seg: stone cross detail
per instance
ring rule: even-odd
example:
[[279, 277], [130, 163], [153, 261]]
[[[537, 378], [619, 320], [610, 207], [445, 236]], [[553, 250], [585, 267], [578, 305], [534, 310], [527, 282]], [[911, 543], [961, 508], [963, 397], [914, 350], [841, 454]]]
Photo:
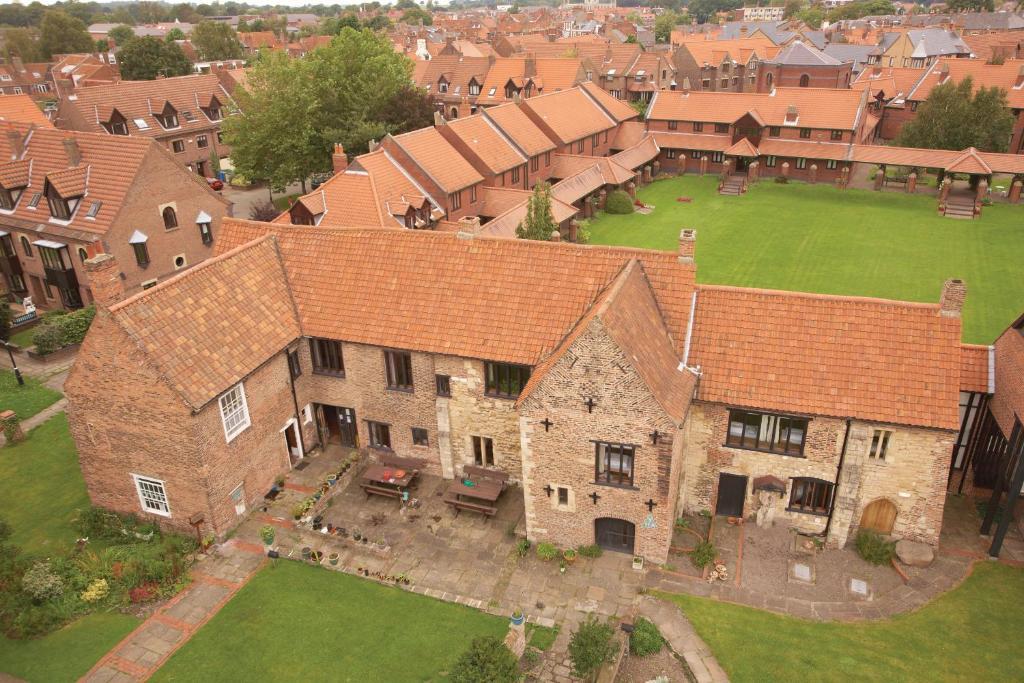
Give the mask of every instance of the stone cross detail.
[[545, 432], [549, 431], [550, 426], [551, 426], [555, 423], [551, 422], [547, 417], [540, 423], [545, 427]]
[[600, 497], [598, 493], [595, 491], [596, 492], [592, 492], [589, 496], [592, 500], [595, 505], [596, 505]]
[[548, 497], [550, 497], [554, 490], [549, 483], [548, 485], [547, 483], [543, 489], [546, 493]]
[[586, 405], [588, 409], [588, 413], [592, 413], [592, 409], [596, 404], [592, 397], [588, 397], [585, 402], [585, 406]]
[[644, 504], [648, 507], [649, 511], [649, 512], [653, 512], [653, 508], [658, 504], [651, 498], [645, 503]]
[[650, 435], [652, 442], [653, 445], [657, 445], [659, 441], [659, 439], [661, 435], [658, 431], [659, 430], [654, 430]]

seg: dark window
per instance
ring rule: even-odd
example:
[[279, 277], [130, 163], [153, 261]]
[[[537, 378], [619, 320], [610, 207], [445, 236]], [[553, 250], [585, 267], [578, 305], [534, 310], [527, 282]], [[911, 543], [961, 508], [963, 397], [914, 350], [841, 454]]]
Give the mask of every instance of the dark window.
[[412, 436], [413, 444], [419, 446], [429, 446], [428, 433], [427, 429], [412, 427]]
[[724, 123], [715, 123], [715, 133], [728, 133], [729, 129], [729, 125]]
[[216, 139], [218, 144], [219, 144], [223, 143], [223, 132], [221, 131], [217, 131], [216, 134]]
[[778, 126], [770, 126], [769, 129], [769, 137], [779, 137], [781, 134], [781, 128]]
[[367, 421], [369, 436], [370, 446], [379, 449], [391, 449], [390, 429], [388, 424], [371, 421]]
[[803, 73], [799, 80], [799, 87], [809, 87], [809, 75]]
[[737, 410], [731, 410], [728, 433], [725, 446], [771, 452], [789, 455], [802, 456], [808, 420], [804, 418], [798, 418], [786, 416]]
[[221, 109], [218, 107], [211, 107], [205, 111], [208, 118], [212, 121], [216, 121], [221, 120], [222, 116]]
[[206, 135], [200, 135], [196, 137], [196, 146], [201, 149], [208, 147], [208, 139]]
[[470, 202], [473, 203], [477, 201], [477, 187], [478, 186], [474, 185], [469, 188], [470, 194]]
[[696, 132], [702, 132], [703, 130], [703, 123], [701, 122], [694, 122], [693, 125], [693, 131]]
[[677, 130], [678, 128], [678, 121], [668, 121], [668, 122], [667, 126], [668, 130]]
[[549, 151], [545, 153], [545, 166], [550, 166], [551, 162], [551, 152]]
[[775, 156], [768, 155], [766, 159], [766, 167], [775, 167], [777, 160]]
[[42, 193], [36, 192], [32, 197], [28, 205], [29, 208], [35, 209], [38, 205], [42, 197]]
[[487, 437], [473, 436], [472, 439], [475, 464], [479, 466], [494, 466], [494, 456], [493, 439]]
[[314, 374], [321, 374], [344, 375], [345, 371], [342, 349], [340, 341], [317, 338], [310, 338], [310, 352]]
[[530, 162], [532, 171], [539, 171], [540, 160], [538, 156], [532, 157]]
[[413, 388], [413, 379], [411, 358], [411, 354], [407, 352], [393, 351], [384, 351], [387, 387], [391, 389], [411, 391]]
[[596, 149], [599, 144], [599, 136], [600, 135], [596, 134], [592, 136], [592, 150], [596, 150]]
[[516, 167], [511, 170], [511, 183], [518, 183], [520, 180], [520, 167]]
[[173, 140], [172, 143], [172, 148], [175, 153], [183, 153], [185, 150], [185, 144], [183, 140]]
[[577, 143], [577, 153], [581, 155], [584, 151], [584, 147], [585, 141], [581, 138]]
[[694, 159], [700, 159], [702, 156], [702, 152], [699, 150], [692, 150], [691, 153], [691, 158]]
[[77, 251], [79, 258], [80, 262], [84, 263], [88, 258], [88, 254], [85, 248], [79, 248]]
[[137, 263], [141, 267], [146, 267], [150, 262], [146, 243], [142, 242], [132, 244], [132, 246]]
[[806, 158], [797, 158], [796, 160], [795, 167], [798, 169], [804, 169], [806, 166]]
[[622, 486], [631, 486], [633, 482], [633, 467], [635, 451], [635, 446], [625, 444], [601, 442], [595, 442], [595, 479], [597, 483]]
[[888, 430], [874, 430], [871, 444], [869, 452], [869, 457], [873, 459], [884, 461], [886, 457], [888, 446], [891, 440], [892, 432]]
[[793, 478], [789, 509], [802, 512], [816, 514], [828, 514], [832, 501], [834, 490], [834, 484], [823, 480], [808, 478]]
[[461, 192], [456, 192], [449, 195], [450, 210], [456, 210], [461, 208]]
[[811, 136], [811, 129], [807, 128], [801, 128], [799, 132], [799, 137], [805, 139], [809, 139]]
[[172, 107], [168, 105], [161, 114], [154, 114], [154, 116], [160, 123], [163, 128], [168, 129], [179, 127], [179, 123], [176, 111]]
[[212, 243], [213, 239], [212, 235], [211, 224], [207, 222], [202, 223], [197, 223], [203, 244], [208, 245]]
[[722, 163], [724, 160], [724, 154], [720, 151], [715, 151], [711, 157], [711, 161], [715, 163]]
[[163, 209], [162, 213], [162, 217], [165, 229], [170, 229], [178, 227], [178, 224], [175, 210], [169, 206]]
[[31, 245], [29, 241], [25, 236], [21, 236], [20, 241], [23, 251], [26, 257], [33, 257], [33, 251]]
[[71, 216], [71, 208], [67, 200], [62, 197], [51, 186], [47, 193], [47, 199], [52, 217], [61, 220], [68, 220]]
[[843, 140], [843, 130], [831, 130], [831, 140]]
[[0, 209], [11, 210], [13, 209], [17, 201], [18, 196], [20, 195], [20, 189], [16, 194], [7, 189], [0, 188]]
[[435, 375], [436, 391], [437, 395], [441, 397], [451, 397], [450, 376], [441, 374]]
[[558, 487], [557, 491], [558, 495], [558, 505], [568, 505], [568, 489], [564, 487]]
[[302, 374], [302, 370], [298, 350], [294, 351], [289, 351], [287, 356], [290, 374], [292, 379], [299, 378]]
[[485, 393], [490, 396], [506, 398], [517, 398], [529, 379], [531, 370], [528, 366], [524, 366], [500, 363], [493, 363], [487, 362], [485, 366]]
[[837, 161], [833, 159], [826, 161], [826, 168], [830, 170], [833, 170], [837, 168]]
[[666, 152], [666, 158], [669, 159], [675, 159], [677, 156], [677, 150], [673, 149], [667, 149]]

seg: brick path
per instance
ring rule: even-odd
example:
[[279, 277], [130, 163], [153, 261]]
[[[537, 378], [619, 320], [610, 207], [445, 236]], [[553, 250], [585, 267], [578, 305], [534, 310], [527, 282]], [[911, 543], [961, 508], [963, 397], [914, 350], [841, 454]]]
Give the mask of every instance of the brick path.
[[264, 563], [263, 547], [232, 539], [220, 547], [215, 555], [198, 563], [192, 573], [193, 583], [160, 608], [102, 658], [81, 680], [90, 683], [124, 683], [146, 680], [204, 624], [218, 612]]
[[718, 683], [730, 680], [708, 648], [676, 605], [643, 595], [639, 599], [638, 613], [655, 624], [675, 654], [683, 658], [698, 683]]

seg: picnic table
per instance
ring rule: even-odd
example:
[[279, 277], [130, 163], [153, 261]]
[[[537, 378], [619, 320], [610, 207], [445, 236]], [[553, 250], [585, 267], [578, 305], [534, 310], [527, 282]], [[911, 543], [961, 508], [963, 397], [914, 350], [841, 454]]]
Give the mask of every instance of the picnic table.
[[360, 485], [368, 497], [372, 495], [378, 495], [386, 497], [401, 498], [405, 489], [409, 487], [418, 475], [418, 470], [407, 470], [385, 465], [372, 465], [362, 474], [362, 481]]
[[455, 479], [447, 489], [444, 499], [446, 504], [455, 510], [456, 516], [463, 510], [468, 510], [480, 513], [490, 517], [497, 513], [497, 509], [493, 504], [501, 494], [503, 486], [501, 481], [483, 478], [478, 478], [474, 480], [462, 479]]

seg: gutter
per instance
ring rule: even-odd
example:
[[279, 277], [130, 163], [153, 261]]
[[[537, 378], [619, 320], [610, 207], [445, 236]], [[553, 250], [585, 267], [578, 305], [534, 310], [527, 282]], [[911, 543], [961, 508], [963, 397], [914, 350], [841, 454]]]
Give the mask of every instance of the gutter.
[[832, 523], [835, 505], [835, 498], [839, 485], [839, 481], [843, 466], [847, 449], [852, 420], [848, 418], [846, 421], [846, 427], [841, 451], [837, 468], [835, 486], [825, 529], [822, 535], [823, 538], [827, 539]]

